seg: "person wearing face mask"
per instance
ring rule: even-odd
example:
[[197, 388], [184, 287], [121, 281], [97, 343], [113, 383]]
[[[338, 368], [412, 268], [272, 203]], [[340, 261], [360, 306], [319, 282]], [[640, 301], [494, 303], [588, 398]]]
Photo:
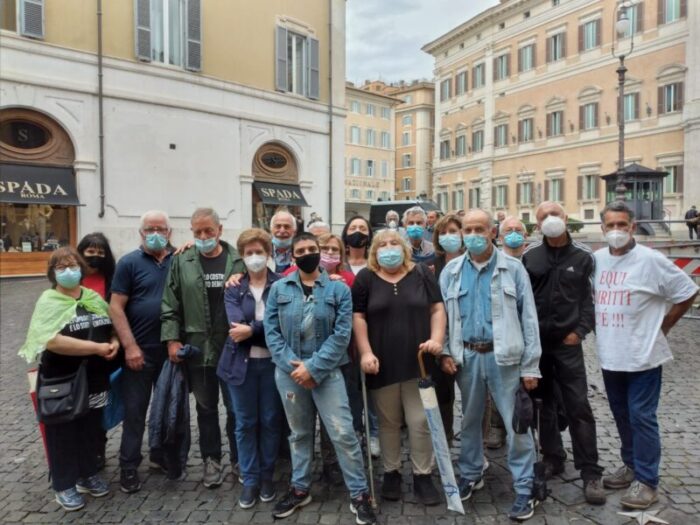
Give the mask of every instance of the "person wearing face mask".
[[298, 271], [273, 283], [266, 305], [264, 323], [266, 341], [276, 367], [275, 379], [291, 431], [289, 439], [292, 456], [292, 472], [289, 492], [274, 506], [273, 517], [278, 519], [287, 517], [311, 502], [310, 492], [315, 420], [311, 415], [316, 411], [328, 428], [333, 430], [330, 434], [351, 499], [350, 507], [358, 524], [369, 524], [377, 522], [371, 505], [364, 468], [361, 448], [353, 427], [346, 388], [340, 367], [349, 361], [347, 350], [350, 339], [352, 319], [352, 302], [349, 288], [343, 282], [330, 280], [327, 272], [320, 270], [321, 255], [318, 240], [310, 234], [301, 234], [293, 239], [292, 250]]
[[297, 222], [294, 216], [286, 210], [280, 210], [273, 215], [270, 222], [270, 229], [272, 236], [272, 242], [274, 250], [273, 258], [275, 272], [282, 273], [292, 265], [292, 259], [291, 246], [292, 240], [297, 231]]
[[217, 374], [226, 384], [230, 393], [236, 424], [236, 437], [243, 488], [239, 500], [239, 506], [244, 509], [253, 507], [257, 501], [271, 502], [276, 495], [273, 477], [281, 436], [283, 412], [280, 398], [275, 386], [274, 375], [275, 368], [265, 340], [263, 324], [265, 306], [272, 284], [281, 277], [268, 270], [267, 263], [272, 251], [271, 236], [262, 229], [252, 228], [242, 232], [237, 241], [238, 252], [242, 255], [246, 270], [238, 285], [227, 288], [224, 295], [224, 301], [227, 317], [231, 327], [218, 364]]
[[217, 378], [216, 367], [230, 329], [224, 306], [224, 283], [234, 273], [244, 273], [245, 266], [236, 249], [221, 239], [223, 229], [217, 213], [212, 208], [197, 208], [191, 218], [191, 230], [196, 244], [173, 259], [162, 298], [161, 317], [161, 341], [167, 342], [168, 356], [172, 362], [182, 362], [177, 356], [178, 351], [185, 343], [197, 347], [202, 351], [199, 356], [184, 362], [190, 387], [196, 402], [200, 452], [204, 464], [203, 483], [206, 488], [219, 487], [223, 481], [222, 446], [218, 407], [220, 389], [227, 413], [226, 430], [231, 451], [230, 459], [233, 472], [237, 469], [237, 452], [234, 431], [234, 420], [228, 388]]
[[115, 259], [112, 253], [109, 242], [105, 236], [99, 232], [85, 235], [78, 244], [77, 249], [87, 264], [87, 269], [82, 285], [95, 291], [104, 299], [109, 302], [111, 291], [112, 280], [115, 272]]
[[540, 365], [542, 381], [536, 394], [543, 399], [541, 415], [541, 444], [547, 478], [563, 472], [566, 456], [558, 425], [556, 387], [561, 393], [561, 402], [566, 413], [571, 437], [575, 468], [581, 472], [587, 503], [602, 505], [607, 499], [600, 480], [603, 470], [599, 463], [597, 445], [596, 424], [587, 395], [588, 389], [582, 344], [583, 339], [595, 326], [592, 286], [592, 278], [595, 267], [592, 251], [587, 246], [572, 239], [566, 228], [566, 215], [560, 204], [553, 202], [543, 202], [536, 210], [537, 225], [543, 235], [542, 241], [530, 244], [522, 256], [522, 261], [529, 274], [537, 306], [542, 350]]
[[[442, 271], [447, 263], [463, 254], [465, 250], [461, 230], [461, 220], [455, 213], [441, 217], [434, 226], [433, 239], [433, 244], [435, 248], [435, 258], [434, 263], [435, 275], [438, 280]], [[441, 416], [447, 439], [449, 444], [454, 435], [453, 422], [454, 418], [455, 382], [455, 376], [443, 372], [440, 367], [435, 367], [432, 377], [435, 384], [435, 389], [438, 400]]]
[[636, 243], [633, 236], [636, 226], [633, 213], [624, 202], [608, 203], [601, 213], [602, 227], [608, 246], [595, 252], [595, 312], [596, 346], [608, 400], [619, 434], [622, 465], [611, 475], [603, 479], [604, 487], [611, 489], [628, 489], [619, 502], [628, 509], [646, 509], [658, 500], [659, 469], [661, 446], [657, 413], [662, 386], [662, 367], [673, 358], [667, 338], [670, 330], [692, 305], [699, 288], [686, 273], [660, 252]]
[[[461, 450], [458, 465], [460, 474], [459, 489], [462, 500], [470, 499], [474, 491], [482, 489], [484, 464], [482, 423], [488, 387], [499, 412], [508, 423], [513, 419], [516, 392], [520, 388], [530, 391], [536, 387], [540, 374], [538, 365], [541, 352], [535, 303], [527, 273], [520, 262], [496, 249], [492, 243], [496, 231], [491, 215], [481, 209], [473, 209], [465, 214], [461, 228], [467, 253], [449, 262], [441, 274], [440, 285], [448, 317], [448, 339], [440, 359], [443, 372], [457, 375], [462, 401]], [[507, 425], [508, 465], [512, 475], [516, 498], [509, 513], [511, 519], [522, 521], [530, 518], [535, 513], [532, 486], [534, 474], [535, 446], [531, 433], [515, 434], [512, 425]]]
[[[125, 414], [123, 423], [119, 457], [121, 490], [127, 494], [140, 491], [141, 483], [137, 470], [142, 460], [141, 449], [147, 414], [152, 392], [167, 356], [167, 346], [161, 342], [161, 301], [173, 254], [170, 242], [171, 229], [168, 216], [164, 211], [150, 210], [141, 215], [139, 231], [141, 246], [119, 259], [111, 287], [110, 314], [125, 351], [125, 364], [122, 368], [122, 396]], [[149, 466], [155, 469], [165, 471], [165, 464], [162, 451], [154, 448], [149, 451]]]
[[[353, 327], [362, 369], [367, 375], [367, 386], [372, 395], [379, 421], [379, 431], [384, 469], [384, 479], [381, 490], [382, 498], [389, 500], [400, 500], [402, 477], [401, 427], [404, 423], [408, 428], [413, 478], [413, 489], [417, 500], [425, 505], [436, 505], [442, 500], [432, 480], [431, 472], [434, 459], [430, 434], [418, 387], [420, 375], [417, 353], [421, 349], [438, 356], [442, 350], [446, 321], [442, 298], [433, 273], [424, 266], [411, 262], [409, 247], [397, 231], [385, 230], [377, 234], [371, 248], [368, 268], [358, 273], [353, 289]], [[425, 360], [426, 368], [432, 372], [434, 358]]]
[[499, 238], [503, 251], [510, 256], [520, 259], [526, 247], [527, 230], [523, 223], [516, 217], [510, 216], [501, 221], [498, 228]]
[[347, 249], [347, 263], [346, 268], [356, 275], [361, 270], [367, 266], [368, 253], [373, 237], [373, 232], [369, 222], [362, 216], [357, 215], [350, 218], [346, 223], [341, 234], [341, 238]]
[[18, 353], [30, 363], [39, 361], [40, 376], [46, 378], [58, 378], [75, 374], [84, 362], [86, 366], [89, 409], [86, 414], [66, 422], [45, 424], [45, 442], [49, 463], [50, 478], [56, 501], [65, 511], [77, 511], [85, 506], [84, 494], [102, 498], [109, 493], [109, 484], [98, 475], [97, 455], [101, 452], [102, 412], [106, 405], [109, 386], [109, 376], [113, 369], [112, 363], [117, 356], [120, 346], [109, 317], [107, 303], [93, 290], [80, 286], [81, 279], [86, 272], [87, 266], [77, 251], [69, 247], [62, 247], [53, 252], [49, 260], [47, 275], [52, 287], [43, 292], [36, 304], [25, 341]]
[[411, 249], [411, 258], [414, 263], [424, 263], [428, 265], [432, 265], [435, 255], [434, 248], [432, 242], [425, 240], [424, 235], [427, 219], [425, 211], [419, 206], [414, 206], [405, 211], [403, 217], [403, 222]]
[[405, 230], [400, 224], [400, 217], [398, 212], [394, 210], [389, 210], [385, 216], [385, 224], [387, 229], [399, 231], [403, 235], [405, 235]]

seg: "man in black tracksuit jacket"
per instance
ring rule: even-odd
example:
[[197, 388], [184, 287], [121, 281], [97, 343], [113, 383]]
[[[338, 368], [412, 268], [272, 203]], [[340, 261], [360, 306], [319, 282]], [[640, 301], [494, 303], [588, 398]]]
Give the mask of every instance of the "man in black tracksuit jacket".
[[561, 398], [567, 415], [572, 442], [575, 468], [581, 472], [586, 500], [593, 504], [604, 504], [605, 496], [600, 480], [603, 469], [599, 466], [596, 438], [596, 425], [587, 396], [587, 381], [581, 340], [596, 327], [591, 279], [594, 273], [594, 258], [590, 248], [571, 239], [566, 229], [566, 215], [559, 203], [543, 202], [536, 211], [537, 223], [544, 236], [542, 241], [531, 244], [523, 254], [522, 261], [530, 276], [538, 314], [542, 352], [540, 363], [542, 379], [535, 395], [543, 399], [540, 439], [548, 476], [562, 472], [566, 456], [557, 423], [556, 404], [553, 388], [555, 382], [561, 392]]

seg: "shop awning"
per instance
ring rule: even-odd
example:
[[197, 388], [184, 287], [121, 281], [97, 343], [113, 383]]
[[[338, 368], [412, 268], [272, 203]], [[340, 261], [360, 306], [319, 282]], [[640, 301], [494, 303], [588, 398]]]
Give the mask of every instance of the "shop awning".
[[50, 167], [26, 165], [0, 164], [0, 203], [8, 203], [62, 205], [80, 205], [77, 194], [75, 176], [71, 168]]
[[264, 204], [276, 205], [299, 206], [309, 206], [300, 189], [299, 185], [295, 185], [272, 183], [256, 181], [253, 185]]

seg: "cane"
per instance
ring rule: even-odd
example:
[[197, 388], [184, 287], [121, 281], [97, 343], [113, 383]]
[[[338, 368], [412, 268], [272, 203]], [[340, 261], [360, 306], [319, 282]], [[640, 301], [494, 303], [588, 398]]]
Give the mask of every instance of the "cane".
[[373, 473], [373, 463], [370, 444], [370, 429], [368, 405], [365, 374], [361, 369], [361, 382], [364, 411], [365, 436], [367, 457], [368, 461], [369, 481], [371, 500], [371, 505], [373, 509], [377, 509]]

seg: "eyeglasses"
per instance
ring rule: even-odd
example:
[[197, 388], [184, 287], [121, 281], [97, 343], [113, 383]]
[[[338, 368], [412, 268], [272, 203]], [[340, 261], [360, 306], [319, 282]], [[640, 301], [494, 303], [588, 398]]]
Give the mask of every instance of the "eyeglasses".
[[143, 230], [142, 231], [147, 234], [158, 233], [168, 233], [169, 229], [170, 228], [164, 227], [166, 228], [156, 227], [146, 227], [141, 229]]

